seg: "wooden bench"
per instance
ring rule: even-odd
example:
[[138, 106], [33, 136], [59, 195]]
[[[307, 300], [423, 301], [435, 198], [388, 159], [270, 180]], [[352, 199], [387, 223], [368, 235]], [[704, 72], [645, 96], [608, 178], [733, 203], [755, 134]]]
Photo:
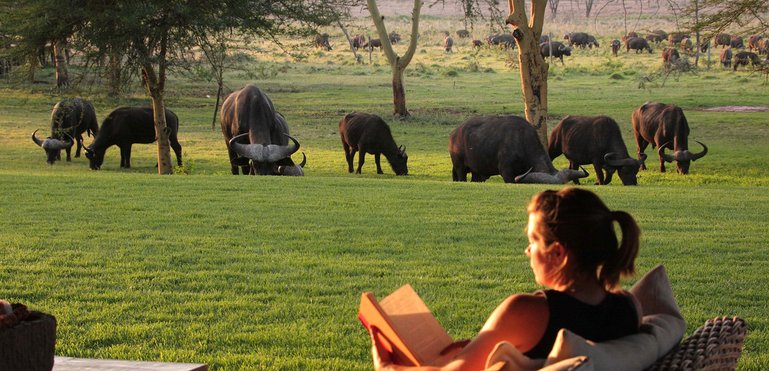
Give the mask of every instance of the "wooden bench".
[[204, 364], [181, 363], [163, 362], [141, 361], [116, 360], [102, 359], [76, 358], [55, 356], [53, 370], [56, 371], [118, 371], [141, 370], [166, 371], [208, 371], [208, 366]]

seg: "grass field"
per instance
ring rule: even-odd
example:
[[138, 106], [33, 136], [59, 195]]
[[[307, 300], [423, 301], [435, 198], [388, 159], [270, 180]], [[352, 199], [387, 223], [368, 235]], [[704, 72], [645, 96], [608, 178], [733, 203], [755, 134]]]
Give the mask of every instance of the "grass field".
[[[154, 145], [134, 145], [131, 170], [119, 169], [119, 150], [110, 147], [101, 171], [90, 171], [85, 157], [49, 166], [29, 136], [35, 129], [48, 130], [51, 106], [62, 96], [52, 91], [52, 72], [47, 70], [37, 77], [45, 84], [30, 84], [11, 79], [0, 80], [0, 189], [0, 297], [58, 317], [57, 354], [62, 356], [208, 363], [212, 370], [253, 369], [370, 369], [370, 338], [355, 316], [362, 290], [383, 296], [405, 283], [411, 283], [454, 338], [472, 338], [493, 308], [510, 293], [537, 290], [524, 253], [525, 204], [534, 193], [554, 186], [503, 184], [497, 176], [482, 184], [453, 183], [446, 142], [451, 130], [471, 115], [523, 113], [518, 72], [510, 63], [516, 53], [484, 48], [475, 52], [462, 41], [450, 56], [440, 49], [440, 30], [450, 27], [445, 19], [427, 17], [423, 28], [425, 39], [406, 75], [407, 103], [413, 117], [406, 121], [393, 121], [389, 68], [376, 50], [368, 64], [356, 65], [335, 31], [333, 52], [310, 51], [298, 62], [265, 43], [252, 45], [257, 60], [227, 77], [231, 90], [253, 82], [266, 90], [287, 120], [308, 158], [305, 178], [232, 176], [220, 130], [211, 130], [215, 87], [206, 81], [175, 75], [168, 85], [167, 105], [178, 114], [185, 166], [171, 177], [156, 176]], [[709, 154], [693, 164], [689, 176], [658, 172], [655, 154], [648, 149], [650, 169], [639, 174], [639, 187], [623, 187], [617, 179], [610, 185], [597, 187], [593, 173], [581, 186], [597, 192], [611, 207], [634, 214], [642, 228], [642, 248], [637, 262], [639, 274], [665, 263], [690, 332], [712, 316], [737, 315], [747, 319], [749, 331], [739, 369], [769, 369], [769, 322], [766, 309], [769, 226], [768, 112], [709, 111], [716, 106], [769, 106], [769, 88], [763, 75], [713, 68], [639, 86], [639, 81], [660, 69], [659, 53], [612, 56], [604, 44], [597, 50], [577, 50], [564, 64], [551, 64], [549, 87], [550, 128], [564, 115], [608, 115], [619, 121], [630, 153], [636, 152], [629, 119], [633, 109], [647, 101], [675, 103], [684, 109], [691, 127], [691, 138], [708, 144]], [[409, 177], [395, 177], [384, 163], [385, 175], [376, 175], [371, 155], [360, 176], [348, 174], [337, 131], [338, 119], [352, 110], [383, 115], [409, 154]], [[94, 101], [100, 121], [117, 106], [147, 104], [143, 93], [119, 100], [106, 99], [99, 92], [73, 91], [65, 95], [79, 94]], [[558, 157], [556, 167], [566, 167], [566, 160]]]

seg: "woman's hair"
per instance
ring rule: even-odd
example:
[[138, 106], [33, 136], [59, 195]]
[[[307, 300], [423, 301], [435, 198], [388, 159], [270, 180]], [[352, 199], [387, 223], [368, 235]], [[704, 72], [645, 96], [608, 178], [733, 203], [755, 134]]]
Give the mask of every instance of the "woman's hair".
[[[629, 276], [635, 273], [634, 261], [638, 253], [640, 231], [633, 217], [624, 211], [611, 211], [594, 192], [578, 188], [565, 188], [559, 191], [547, 190], [533, 196], [528, 207], [528, 212], [539, 214], [538, 232], [547, 244], [557, 241], [568, 251], [569, 262], [561, 273], [561, 278], [568, 280], [578, 275], [592, 274], [597, 276], [600, 283], [609, 291], [618, 287], [620, 276]], [[618, 244], [613, 222], [619, 223], [622, 234], [622, 242]]]

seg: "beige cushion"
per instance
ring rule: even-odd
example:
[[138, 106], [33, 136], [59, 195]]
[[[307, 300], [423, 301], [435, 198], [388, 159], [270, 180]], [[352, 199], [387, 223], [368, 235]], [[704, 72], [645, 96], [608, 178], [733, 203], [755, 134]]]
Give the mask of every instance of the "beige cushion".
[[629, 292], [633, 294], [640, 303], [642, 308], [643, 315], [654, 314], [668, 314], [683, 319], [675, 300], [669, 280], [663, 265], [658, 265], [650, 271], [645, 274], [640, 280], [636, 282]]
[[664, 267], [660, 264], [642, 277], [629, 291], [638, 299], [642, 307], [643, 316], [641, 329], [639, 333], [600, 343], [589, 341], [565, 329], [559, 332], [553, 348], [546, 361], [546, 366], [563, 360], [582, 355], [588, 356], [594, 368], [600, 370], [642, 370], [648, 367], [679, 343], [685, 331], [686, 326], [674, 298]]

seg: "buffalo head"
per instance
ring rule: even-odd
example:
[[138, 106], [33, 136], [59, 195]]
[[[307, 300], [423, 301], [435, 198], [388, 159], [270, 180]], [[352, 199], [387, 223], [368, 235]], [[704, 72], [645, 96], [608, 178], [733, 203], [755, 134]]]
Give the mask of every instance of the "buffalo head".
[[677, 150], [671, 155], [665, 154], [665, 148], [670, 146], [670, 141], [658, 147], [658, 154], [664, 161], [669, 162], [677, 161], [676, 162], [678, 173], [685, 175], [689, 172], [690, 161], [695, 161], [703, 157], [708, 153], [708, 147], [701, 142], [697, 141], [704, 149], [698, 153], [693, 153], [686, 150]]
[[63, 141], [59, 139], [48, 137], [44, 140], [41, 140], [36, 137], [36, 132], [40, 129], [38, 129], [33, 132], [31, 137], [33, 142], [45, 150], [47, 158], [46, 162], [51, 165], [57, 160], [61, 160], [60, 159], [61, 150], [71, 147], [74, 143], [74, 139], [69, 134], [63, 133], [70, 139], [66, 141]]
[[405, 146], [402, 145], [398, 147], [398, 151], [392, 159], [388, 158], [392, 168], [396, 175], [408, 175], [408, 169], [407, 165], [408, 157], [405, 150]]
[[[617, 171], [617, 173], [624, 185], [637, 185], [637, 174], [640, 169], [641, 165], [646, 158], [646, 154], [642, 154], [642, 157], [640, 161], [629, 157], [618, 159], [616, 153], [611, 152], [606, 154], [604, 157], [605, 164], [610, 168]], [[608, 183], [611, 178], [611, 173], [609, 173], [609, 177], [606, 182]]]
[[289, 135], [284, 133], [294, 144], [284, 145], [270, 144], [266, 145], [262, 144], [246, 144], [238, 143], [236, 140], [242, 137], [248, 137], [249, 133], [243, 133], [232, 138], [229, 142], [230, 147], [238, 156], [250, 159], [253, 163], [254, 171], [260, 175], [271, 175], [274, 171], [274, 165], [279, 161], [289, 157], [299, 149], [300, 145], [296, 139]]

